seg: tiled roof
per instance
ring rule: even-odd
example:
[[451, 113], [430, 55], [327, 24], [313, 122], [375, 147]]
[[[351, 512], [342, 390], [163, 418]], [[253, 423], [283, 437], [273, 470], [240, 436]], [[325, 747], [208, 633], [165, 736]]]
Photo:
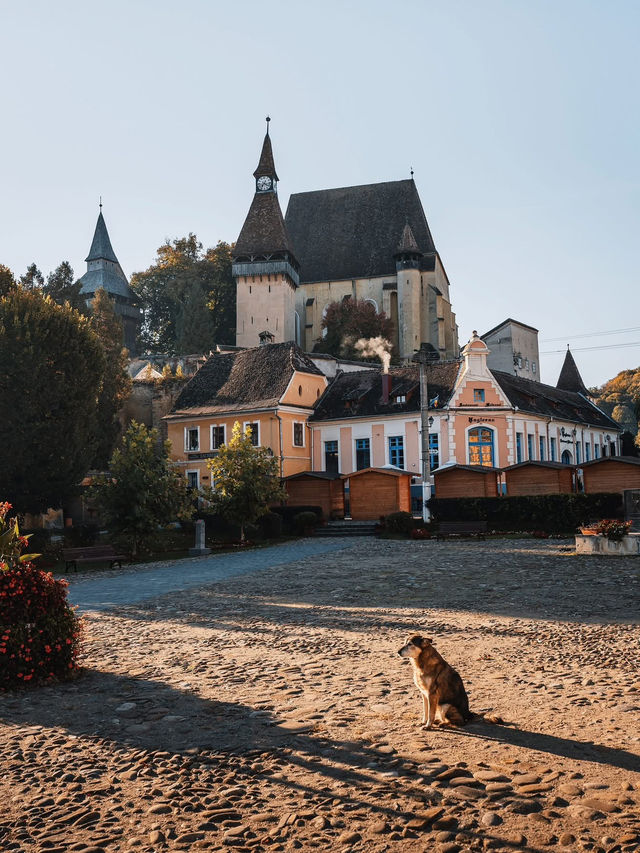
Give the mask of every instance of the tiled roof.
[[551, 417], [557, 420], [566, 420], [619, 431], [619, 426], [592, 403], [579, 393], [558, 388], [503, 372], [492, 370], [491, 372], [512, 405], [525, 412]]
[[118, 263], [118, 260], [111, 245], [105, 221], [102, 213], [100, 210], [95, 230], [93, 239], [88, 256], [85, 260], [87, 262], [94, 260], [102, 259]]
[[[388, 403], [382, 403], [382, 372], [377, 370], [366, 370], [339, 374], [328, 387], [316, 405], [310, 421], [316, 421], [406, 413], [420, 411], [419, 370], [417, 366], [393, 368], [389, 371], [392, 383]], [[460, 365], [458, 361], [448, 361], [427, 366], [428, 393], [431, 401], [438, 397], [438, 407], [445, 406], [451, 396]], [[406, 402], [396, 404], [393, 399], [399, 396], [406, 396]]]
[[213, 353], [201, 368], [182, 390], [169, 415], [190, 415], [242, 411], [275, 407], [283, 396], [294, 371], [320, 376], [324, 375], [293, 341], [231, 352]]
[[262, 258], [287, 252], [291, 256], [296, 257], [282, 214], [277, 195], [275, 192], [255, 193], [248, 213], [233, 251], [233, 260], [246, 257], [253, 258], [258, 257]]
[[290, 198], [285, 219], [288, 232], [301, 268], [301, 282], [307, 282], [364, 278], [396, 274], [394, 255], [397, 251], [399, 239], [408, 221], [418, 250], [424, 255], [421, 264], [423, 270], [434, 269], [436, 251], [414, 180], [397, 181], [293, 194]]
[[589, 394], [584, 384], [574, 359], [569, 349], [567, 349], [563, 365], [556, 387], [561, 390], [578, 392], [585, 395]]
[[268, 131], [265, 136], [258, 166], [257, 167], [253, 174], [255, 178], [262, 176], [269, 176], [278, 180], [278, 177], [276, 173], [270, 137]]
[[408, 222], [407, 222], [404, 227], [400, 241], [397, 248], [397, 253], [419, 253], [419, 248], [416, 242], [412, 229]]

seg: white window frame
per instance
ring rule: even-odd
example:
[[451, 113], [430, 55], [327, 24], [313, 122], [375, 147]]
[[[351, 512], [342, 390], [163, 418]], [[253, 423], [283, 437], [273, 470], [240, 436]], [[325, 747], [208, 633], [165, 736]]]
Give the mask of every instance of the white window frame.
[[219, 450], [219, 447], [214, 447], [213, 440], [213, 430], [221, 428], [224, 430], [224, 440], [221, 444], [226, 444], [227, 434], [227, 426], [224, 422], [220, 424], [210, 424], [210, 450], [212, 451]]
[[200, 469], [188, 469], [184, 472], [188, 483], [190, 474], [196, 474], [196, 484], [195, 488], [199, 490], [200, 488]]
[[[305, 421], [292, 421], [292, 446], [296, 448], [306, 448], [305, 431]], [[300, 445], [295, 443], [295, 427], [298, 423], [302, 428], [302, 444]]]
[[[200, 426], [184, 426], [184, 448], [185, 452], [199, 452], [201, 448], [200, 433]], [[195, 430], [197, 433], [197, 442], [198, 446], [194, 449], [189, 446], [188, 437], [190, 432]]]
[[[247, 428], [255, 424], [257, 428], [256, 432], [257, 436], [257, 440], [255, 446], [260, 446], [260, 420], [256, 421], [247, 421], [243, 422], [243, 433], [245, 433]], [[253, 440], [253, 433], [252, 438]]]

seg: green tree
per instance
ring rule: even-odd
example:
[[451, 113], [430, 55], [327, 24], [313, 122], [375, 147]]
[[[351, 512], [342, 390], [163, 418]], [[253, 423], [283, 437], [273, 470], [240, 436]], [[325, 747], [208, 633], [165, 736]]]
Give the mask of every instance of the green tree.
[[362, 350], [356, 347], [357, 340], [379, 338], [390, 339], [393, 327], [391, 321], [384, 312], [378, 313], [372, 303], [362, 300], [348, 298], [329, 304], [322, 322], [322, 328], [327, 331], [325, 337], [316, 343], [315, 350], [329, 353], [335, 356], [357, 360], [366, 360], [371, 357], [363, 355]]
[[44, 279], [43, 275], [34, 262], [27, 269], [24, 275], [20, 276], [20, 283], [22, 287], [28, 290], [42, 289], [44, 285]]
[[206, 297], [201, 285], [197, 280], [193, 280], [187, 287], [184, 297], [184, 302], [179, 312], [176, 323], [176, 350], [181, 353], [202, 353], [209, 352], [214, 343], [212, 315], [208, 309]]
[[14, 276], [10, 268], [0, 263], [0, 297], [6, 295], [17, 287], [17, 284]]
[[100, 288], [93, 299], [90, 323], [100, 342], [105, 360], [105, 366], [102, 385], [98, 399], [98, 415], [100, 427], [92, 463], [92, 467], [101, 469], [105, 467], [121, 434], [121, 425], [118, 414], [131, 391], [132, 381], [127, 371], [128, 361], [128, 351], [123, 346], [123, 330], [122, 323], [115, 311], [114, 303], [104, 289]]
[[100, 344], [88, 321], [68, 306], [59, 306], [38, 292], [19, 288], [0, 299], [0, 396], [3, 406], [0, 464], [4, 495], [18, 512], [36, 512], [63, 505], [68, 498], [77, 492], [93, 455], [97, 431], [97, 401], [104, 369], [104, 358]]
[[83, 312], [85, 308], [85, 300], [80, 296], [81, 285], [80, 281], [76, 281], [73, 269], [68, 261], [62, 261], [55, 270], [48, 275], [43, 289], [45, 294], [49, 296], [56, 302], [61, 305], [67, 302], [75, 309]]
[[207, 463], [212, 473], [213, 486], [208, 495], [214, 507], [228, 522], [241, 525], [241, 539], [244, 539], [244, 526], [253, 523], [267, 512], [270, 505], [285, 498], [285, 492], [279, 480], [278, 460], [265, 448], [254, 446], [251, 441], [251, 431], [248, 427], [243, 434], [240, 423], [236, 422], [233, 427], [231, 440], [226, 444], [221, 446], [216, 457]]
[[91, 491], [91, 496], [99, 506], [106, 524], [111, 533], [122, 538], [128, 545], [134, 557], [149, 545], [157, 535], [157, 528], [177, 519], [189, 519], [194, 513], [187, 487], [187, 480], [169, 458], [169, 442], [163, 443], [161, 452], [157, 453], [158, 435], [156, 428], [150, 430], [142, 424], [132, 421], [123, 438], [121, 446], [113, 452], [109, 465], [109, 474], [101, 477]]
[[131, 287], [139, 296], [144, 309], [144, 316], [140, 339], [141, 349], [145, 351], [173, 354], [202, 350], [202, 332], [198, 331], [196, 339], [190, 340], [184, 333], [183, 314], [190, 294], [193, 300], [197, 285], [203, 293], [212, 336], [203, 351], [208, 351], [213, 343], [235, 343], [235, 286], [231, 273], [231, 246], [222, 242], [203, 253], [202, 244], [192, 232], [188, 237], [167, 241], [158, 249], [155, 261], [146, 271], [134, 274], [131, 279]]

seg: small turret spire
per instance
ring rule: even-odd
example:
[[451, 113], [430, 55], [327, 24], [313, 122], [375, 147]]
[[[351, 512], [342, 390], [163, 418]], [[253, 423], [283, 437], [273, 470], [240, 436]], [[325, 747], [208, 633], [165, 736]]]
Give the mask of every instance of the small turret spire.
[[100, 213], [102, 212], [102, 208], [103, 206], [102, 202], [102, 198], [100, 194], [99, 199], [99, 207]]
[[270, 116], [267, 115], [266, 118], [266, 131], [267, 137], [269, 134], [269, 124], [271, 120]]

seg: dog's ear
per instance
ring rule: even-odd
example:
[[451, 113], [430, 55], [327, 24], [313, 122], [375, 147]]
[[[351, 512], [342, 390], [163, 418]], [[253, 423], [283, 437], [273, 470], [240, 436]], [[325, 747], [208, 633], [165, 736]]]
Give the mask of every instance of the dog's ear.
[[424, 638], [423, 640], [423, 644], [427, 644], [431, 645], [433, 644], [433, 640], [429, 638]]

